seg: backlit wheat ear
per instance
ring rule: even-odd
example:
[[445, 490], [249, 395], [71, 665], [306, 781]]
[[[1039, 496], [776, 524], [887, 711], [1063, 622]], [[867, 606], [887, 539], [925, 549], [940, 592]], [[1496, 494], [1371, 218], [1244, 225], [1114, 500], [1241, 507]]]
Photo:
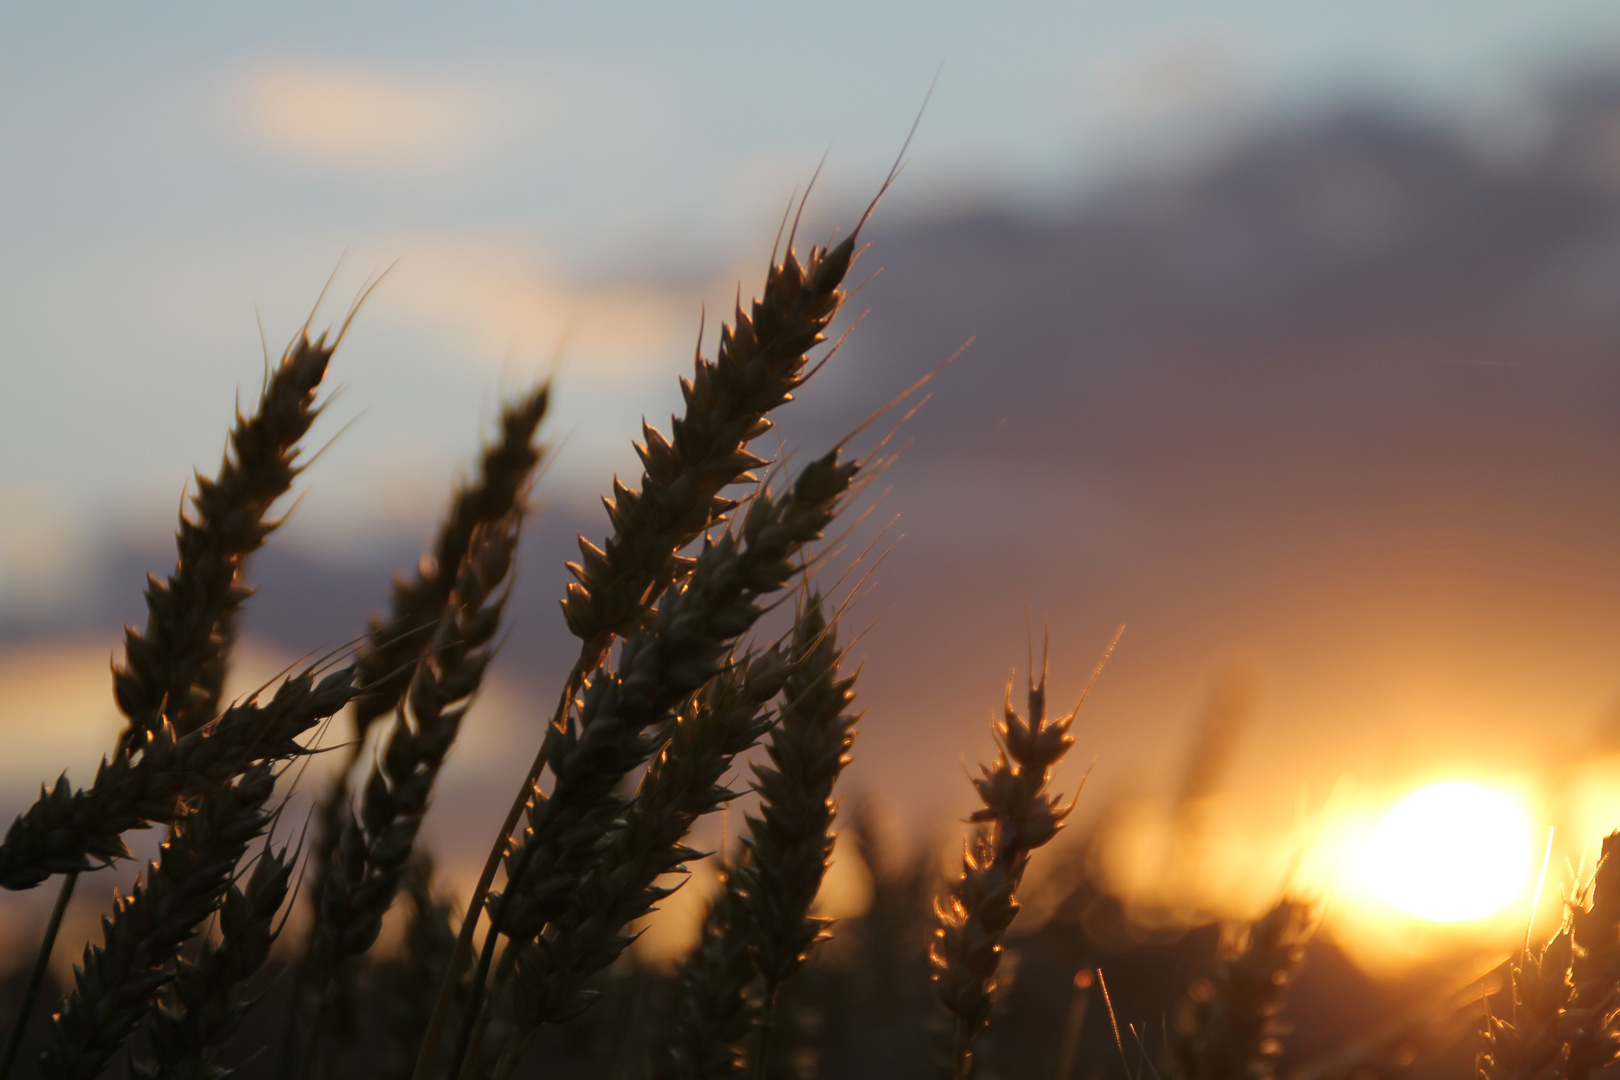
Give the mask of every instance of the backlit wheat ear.
[[182, 514], [177, 535], [178, 563], [166, 583], [149, 576], [147, 591], [148, 622], [144, 634], [126, 627], [126, 662], [114, 672], [115, 699], [130, 723], [122, 742], [139, 741], [157, 727], [160, 710], [181, 736], [189, 733], [215, 717], [239, 607], [252, 592], [241, 583], [240, 572], [247, 557], [261, 545], [277, 523], [266, 518], [272, 505], [288, 491], [297, 473], [298, 444], [319, 413], [314, 396], [338, 342], [301, 333], [270, 377], [253, 417], [238, 416], [222, 466], [213, 481], [198, 475], [192, 516]]
[[205, 943], [196, 961], [179, 960], [171, 989], [172, 1001], [157, 1008], [148, 1029], [149, 1051], [132, 1059], [131, 1074], [142, 1080], [217, 1080], [229, 1072], [216, 1063], [222, 1048], [239, 1027], [253, 1003], [245, 996], [248, 982], [263, 966], [278, 935], [276, 917], [288, 893], [292, 866], [284, 852], [267, 852], [257, 861], [244, 889], [232, 884], [220, 908], [221, 941]]
[[1212, 979], [1195, 982], [1189, 1008], [1179, 1023], [1171, 1049], [1172, 1072], [1181, 1080], [1269, 1080], [1274, 1074], [1286, 1029], [1280, 1017], [1284, 996], [1302, 958], [1310, 910], [1301, 903], [1285, 898], [1249, 928], [1246, 940], [1236, 954], [1221, 963]]
[[755, 966], [763, 982], [763, 1011], [756, 1059], [757, 1075], [764, 1076], [778, 990], [803, 965], [812, 947], [826, 936], [828, 921], [809, 914], [823, 880], [835, 842], [833, 788], [848, 759], [859, 715], [852, 712], [854, 675], [841, 676], [835, 622], [828, 620], [819, 594], [806, 595], [795, 623], [781, 715], [766, 744], [769, 764], [756, 766], [754, 787], [761, 799], [759, 816], [750, 816], [744, 841], [750, 857], [734, 874]]
[[1571, 1004], [1566, 1009], [1567, 1030], [1571, 1031], [1566, 1069], [1569, 1080], [1585, 1080], [1592, 1072], [1620, 1058], [1620, 1018], [1615, 1012], [1620, 1006], [1620, 831], [1604, 838], [1599, 863], [1589, 887], [1569, 905], [1568, 912], [1572, 937], [1577, 948], [1572, 958], [1570, 977], [1574, 992]]
[[981, 777], [973, 782], [984, 805], [969, 818], [983, 827], [965, 845], [962, 873], [946, 898], [935, 904], [940, 925], [930, 952], [936, 994], [951, 1018], [950, 1072], [958, 1080], [965, 1080], [971, 1067], [973, 1039], [988, 1022], [997, 985], [996, 977], [1006, 933], [1019, 909], [1017, 892], [1032, 852], [1057, 834], [1070, 810], [1047, 788], [1052, 770], [1074, 742], [1069, 730], [1076, 713], [1048, 720], [1045, 714], [1045, 671], [1038, 682], [1031, 674], [1027, 721], [1012, 708], [1010, 682], [1002, 718], [991, 726], [1001, 749], [993, 766], [981, 766]]
[[295, 739], [344, 707], [355, 695], [352, 668], [343, 668], [318, 679], [312, 669], [283, 681], [269, 701], [248, 700], [229, 707], [213, 724], [179, 737], [167, 722], [152, 732], [136, 757], [121, 755], [104, 759], [90, 788], [73, 790], [64, 777], [13, 822], [0, 846], [0, 886], [10, 889], [32, 888], [52, 874], [89, 869], [129, 854], [121, 834], [154, 822], [176, 822], [186, 813], [183, 801], [221, 786], [259, 762], [283, 761], [306, 752]]
[[1511, 966], [1513, 1001], [1512, 1017], [1488, 1017], [1485, 1035], [1486, 1048], [1480, 1059], [1481, 1074], [1488, 1080], [1528, 1080], [1545, 1075], [1580, 1080], [1620, 1057], [1620, 985], [1620, 867], [1614, 857], [1620, 854], [1620, 834], [1612, 834], [1603, 842], [1602, 857], [1592, 883], [1566, 906], [1564, 924], [1541, 951], [1525, 950]]
[[46, 1048], [40, 1059], [41, 1074], [49, 1080], [90, 1080], [99, 1074], [148, 1010], [153, 996], [173, 979], [173, 964], [182, 946], [223, 901], [239, 859], [269, 824], [265, 804], [273, 792], [275, 777], [269, 765], [256, 766], [234, 784], [212, 793], [198, 809], [175, 827], [144, 882], [139, 882], [104, 922], [104, 945], [87, 945], [82, 963], [75, 969], [75, 987], [51, 1022]]

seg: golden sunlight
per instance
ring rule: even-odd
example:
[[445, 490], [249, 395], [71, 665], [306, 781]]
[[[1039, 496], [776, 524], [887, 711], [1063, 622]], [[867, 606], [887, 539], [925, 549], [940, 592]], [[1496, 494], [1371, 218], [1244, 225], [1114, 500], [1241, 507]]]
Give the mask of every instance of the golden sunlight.
[[1366, 838], [1348, 869], [1359, 885], [1393, 905], [1429, 921], [1447, 923], [1484, 918], [1499, 911], [1520, 896], [1528, 885], [1533, 857], [1531, 828], [1525, 809], [1517, 799], [1504, 791], [1466, 782], [1443, 782], [1424, 787], [1399, 802]]

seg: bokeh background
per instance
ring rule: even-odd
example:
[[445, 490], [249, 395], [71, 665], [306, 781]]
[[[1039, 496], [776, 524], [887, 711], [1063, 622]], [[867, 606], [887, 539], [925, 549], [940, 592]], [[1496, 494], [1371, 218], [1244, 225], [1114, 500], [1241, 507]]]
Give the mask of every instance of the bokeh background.
[[[0, 695], [0, 814], [11, 815], [62, 768], [85, 780], [118, 729], [107, 673], [123, 621], [140, 621], [142, 573], [171, 567], [170, 534], [192, 468], [213, 469], [230, 416], [333, 280], [313, 325], [338, 323], [363, 285], [388, 270], [337, 354], [334, 396], [292, 517], [256, 563], [237, 689], [359, 634], [394, 570], [411, 565], [503, 393], [554, 372], [553, 460], [538, 489], [511, 637], [434, 810], [431, 839], [452, 875], [472, 867], [530, 755], [566, 655], [556, 604], [574, 533], [600, 538], [608, 478], [632, 475], [639, 418], [665, 424], [706, 308], [708, 348], [737, 294], [757, 287], [781, 216], [824, 159], [800, 241], [850, 227], [876, 191], [933, 84], [905, 169], [873, 218], [853, 310], [870, 313], [782, 420], [783, 445], [819, 450], [974, 338], [933, 382], [840, 565], [888, 552], [850, 613], [867, 716], [843, 790], [870, 800], [897, 845], [925, 848], [947, 837], [974, 797], [963, 771], [991, 750], [986, 720], [1048, 626], [1055, 700], [1074, 700], [1118, 624], [1128, 629], [1084, 711], [1064, 788], [1092, 767], [1075, 816], [1090, 864], [1143, 925], [1251, 914], [1287, 888], [1326, 902], [1324, 934], [1373, 974], [1473, 963], [1522, 935], [1530, 889], [1499, 917], [1437, 927], [1358, 895], [1343, 867], [1365, 825], [1423, 783], [1468, 779], [1513, 793], [1538, 839], [1554, 825], [1553, 893], [1620, 816], [1620, 11], [1602, 2], [1426, 3], [644, 5], [0, 7]], [[48, 897], [27, 895], [0, 904], [0, 946], [29, 946]], [[830, 909], [858, 911], [869, 886], [855, 870], [834, 873]], [[645, 947], [679, 948], [678, 926]], [[1040, 869], [1070, 874], [1061, 849]]]

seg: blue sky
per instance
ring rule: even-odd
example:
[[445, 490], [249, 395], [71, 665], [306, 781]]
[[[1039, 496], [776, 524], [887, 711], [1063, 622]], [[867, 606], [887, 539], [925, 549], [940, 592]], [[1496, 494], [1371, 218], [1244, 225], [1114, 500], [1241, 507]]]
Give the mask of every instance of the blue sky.
[[987, 205], [1036, 214], [1064, 208], [1118, 170], [1184, 160], [1246, 126], [1352, 99], [1393, 104], [1489, 132], [1536, 81], [1620, 45], [1620, 6], [1566, 0], [1541, 3], [776, 4], [4, 6], [0, 11], [0, 337], [0, 608], [64, 587], [75, 563], [113, 534], [166, 532], [190, 465], [213, 467], [234, 395], [253, 393], [262, 368], [257, 320], [278, 352], [342, 259], [322, 326], [380, 269], [398, 264], [358, 322], [336, 365], [344, 389], [321, 434], [355, 422], [321, 462], [287, 541], [336, 560], [430, 517], [501, 390], [533, 377], [568, 340], [557, 427], [569, 444], [551, 480], [560, 498], [601, 488], [641, 413], [666, 412], [704, 300], [724, 311], [739, 277], [750, 288], [784, 203], [830, 150], [820, 195], [827, 220], [841, 220], [881, 179], [937, 70], [939, 81], [902, 182], [883, 212], [900, 222]]

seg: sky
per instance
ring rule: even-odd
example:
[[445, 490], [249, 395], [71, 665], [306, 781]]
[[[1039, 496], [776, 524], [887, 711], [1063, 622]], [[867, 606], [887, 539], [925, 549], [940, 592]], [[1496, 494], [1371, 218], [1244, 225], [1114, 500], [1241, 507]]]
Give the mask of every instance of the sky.
[[[178, 463], [206, 464], [220, 452], [218, 415], [237, 393], [251, 395], [262, 372], [261, 338], [278, 353], [334, 278], [315, 327], [337, 323], [365, 282], [393, 267], [346, 341], [337, 372], [347, 389], [321, 434], [339, 438], [288, 537], [304, 551], [338, 559], [398, 527], [423, 521], [498, 393], [564, 361], [559, 403], [571, 435], [551, 483], [580, 497], [600, 486], [604, 460], [623, 466], [625, 426], [673, 403], [669, 379], [642, 379], [691, 349], [701, 301], [724, 311], [739, 278], [753, 276], [784, 207], [826, 158], [814, 208], [839, 221], [877, 189], [931, 85], [935, 87], [902, 179], [882, 211], [891, 224], [994, 206], [1025, 214], [1064, 209], [1121, 169], [1174, 166], [1237, 128], [1347, 99], [1375, 100], [1458, 120], [1488, 114], [1491, 138], [1535, 79], [1620, 41], [1620, 13], [1611, 4], [1561, 3], [1019, 5], [901, 4], [747, 5], [331, 5], [0, 8], [0, 211], [0, 461], [0, 587], [14, 597], [72, 588], [71, 565], [111, 534], [154, 532], [180, 496]], [[50, 587], [18, 580], [49, 565]]]

